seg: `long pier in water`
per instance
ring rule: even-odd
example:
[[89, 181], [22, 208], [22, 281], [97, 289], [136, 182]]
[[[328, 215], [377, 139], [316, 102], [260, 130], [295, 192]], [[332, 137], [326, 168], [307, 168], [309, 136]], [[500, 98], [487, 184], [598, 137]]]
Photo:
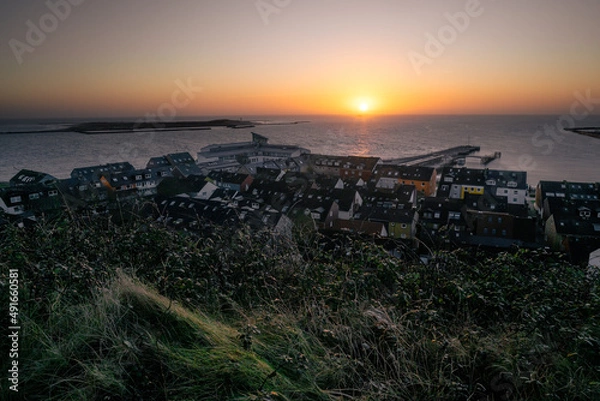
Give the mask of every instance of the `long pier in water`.
[[390, 159], [384, 161], [385, 164], [407, 165], [414, 166], [439, 167], [449, 166], [459, 164], [467, 157], [477, 157], [481, 159], [482, 164], [486, 164], [500, 157], [500, 151], [492, 155], [482, 156], [472, 156], [473, 153], [480, 151], [480, 146], [463, 145], [422, 155], [421, 155]]
[[600, 139], [600, 127], [594, 127], [582, 127], [564, 128], [564, 130], [586, 136], [592, 137], [598, 139]]

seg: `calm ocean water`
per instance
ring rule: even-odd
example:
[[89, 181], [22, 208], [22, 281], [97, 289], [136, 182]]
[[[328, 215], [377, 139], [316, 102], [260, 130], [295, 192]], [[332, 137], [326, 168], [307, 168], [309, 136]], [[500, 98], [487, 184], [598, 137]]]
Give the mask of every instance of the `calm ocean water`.
[[[73, 168], [129, 160], [135, 167], [143, 168], [150, 157], [177, 152], [188, 151], [195, 157], [201, 147], [214, 143], [248, 141], [252, 131], [268, 136], [271, 143], [299, 145], [308, 148], [314, 153], [379, 156], [385, 159], [420, 154], [455, 146], [468, 144], [481, 146], [481, 155], [501, 151], [502, 157], [488, 165], [489, 168], [527, 170], [529, 184], [534, 185], [540, 180], [600, 181], [600, 140], [563, 131], [557, 128], [558, 116], [366, 116], [344, 117], [336, 116], [256, 117], [255, 120], [283, 121], [309, 120], [311, 122], [294, 125], [268, 125], [245, 129], [214, 128], [210, 131], [153, 132], [99, 135], [85, 135], [72, 132], [0, 135], [0, 181], [7, 181], [22, 168], [45, 172], [60, 178], [67, 178]], [[71, 121], [0, 121], [0, 132], [52, 129], [62, 127]], [[581, 126], [600, 126], [600, 116], [591, 116], [577, 123]], [[470, 167], [481, 167], [474, 158], [466, 164]]]

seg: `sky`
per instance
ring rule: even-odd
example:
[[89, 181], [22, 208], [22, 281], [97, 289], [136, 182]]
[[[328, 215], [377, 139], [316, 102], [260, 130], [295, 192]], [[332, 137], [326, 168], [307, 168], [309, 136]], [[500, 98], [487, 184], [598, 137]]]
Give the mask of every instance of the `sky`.
[[343, 114], [559, 114], [567, 113], [576, 93], [589, 93], [600, 109], [600, 76], [600, 1], [596, 0], [238, 0], [21, 0], [0, 2], [0, 118], [140, 117], [155, 114], [166, 117]]

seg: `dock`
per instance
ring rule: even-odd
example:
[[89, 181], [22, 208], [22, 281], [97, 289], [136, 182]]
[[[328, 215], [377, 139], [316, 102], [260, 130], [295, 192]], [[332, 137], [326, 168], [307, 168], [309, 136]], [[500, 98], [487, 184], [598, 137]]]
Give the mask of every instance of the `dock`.
[[578, 134], [595, 138], [600, 139], [600, 127], [596, 127], [594, 126], [592, 127], [582, 127], [564, 128], [564, 130]]
[[[458, 164], [458, 160], [463, 160], [468, 157], [473, 153], [480, 151], [480, 146], [463, 145], [422, 155], [398, 158], [391, 159], [383, 161], [386, 164], [405, 165], [412, 166], [437, 167], [435, 168]], [[474, 156], [478, 158], [483, 156]], [[486, 163], [487, 165], [491, 160]]]
[[464, 164], [467, 157], [480, 159], [480, 163], [484, 165], [486, 165], [497, 159], [501, 157], [501, 152], [494, 152], [493, 154], [485, 155], [470, 155], [466, 156], [463, 158], [458, 158], [455, 163], [460, 165]]

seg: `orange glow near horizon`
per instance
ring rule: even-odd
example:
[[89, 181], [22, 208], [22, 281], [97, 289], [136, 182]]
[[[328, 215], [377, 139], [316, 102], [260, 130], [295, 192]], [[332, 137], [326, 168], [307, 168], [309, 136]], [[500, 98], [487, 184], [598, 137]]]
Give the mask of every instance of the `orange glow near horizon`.
[[[464, 2], [403, 2], [383, 0], [375, 6], [368, 2], [278, 2], [266, 21], [251, 1], [232, 6], [227, 2], [148, 2], [133, 0], [125, 2], [84, 2], [39, 45], [28, 46], [28, 19], [36, 23], [50, 11], [42, 2], [19, 2], [4, 9], [3, 39], [10, 44], [13, 38], [25, 46], [26, 51], [7, 46], [0, 47], [0, 118], [50, 117], [137, 117], [169, 109], [177, 89], [175, 82], [191, 80], [203, 90], [188, 100], [178, 96], [175, 118], [198, 116], [341, 115], [456, 114], [568, 114], [576, 93], [590, 92], [593, 104], [600, 95], [598, 76], [600, 57], [595, 38], [600, 37], [600, 26], [594, 18], [600, 13], [600, 2], [580, 1], [482, 2], [480, 15], [472, 18], [468, 28], [456, 30], [456, 40], [433, 46], [427, 39], [452, 28], [446, 16], [464, 12]], [[559, 21], [570, 29], [559, 30], [547, 21]], [[599, 114], [598, 106], [589, 113]]]

